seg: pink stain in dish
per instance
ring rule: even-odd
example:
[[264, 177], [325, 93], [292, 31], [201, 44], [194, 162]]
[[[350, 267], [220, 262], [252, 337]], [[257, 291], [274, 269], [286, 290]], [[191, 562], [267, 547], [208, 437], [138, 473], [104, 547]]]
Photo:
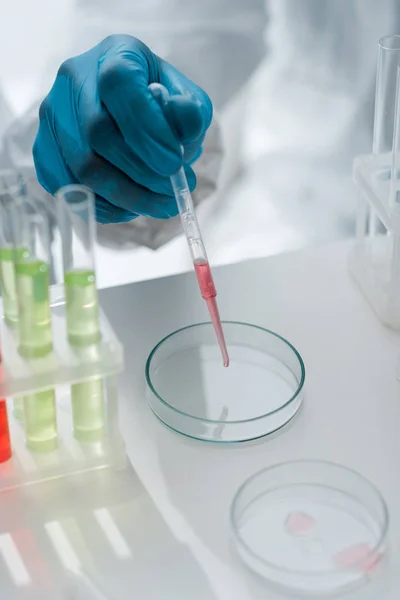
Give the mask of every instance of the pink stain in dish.
[[361, 543], [345, 548], [332, 557], [337, 567], [346, 568], [352, 568], [363, 571], [365, 573], [369, 573], [375, 568], [383, 556], [373, 550], [368, 543]]
[[297, 536], [301, 536], [306, 535], [312, 531], [315, 525], [315, 521], [313, 517], [303, 512], [293, 512], [288, 515], [285, 522], [285, 528], [286, 532], [290, 535]]
[[217, 294], [210, 266], [208, 261], [199, 260], [194, 262], [194, 266], [201, 293], [202, 297], [206, 301], [211, 318], [222, 354], [224, 367], [229, 367], [229, 358], [222, 326], [216, 299]]

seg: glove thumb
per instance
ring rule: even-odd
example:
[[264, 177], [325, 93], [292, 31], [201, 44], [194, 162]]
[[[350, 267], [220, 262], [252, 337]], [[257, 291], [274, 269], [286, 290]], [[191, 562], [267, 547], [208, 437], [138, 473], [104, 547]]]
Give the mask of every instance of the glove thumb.
[[184, 145], [192, 144], [194, 142], [202, 140], [208, 125], [205, 121], [201, 104], [195, 99], [188, 95], [171, 96], [169, 101], [170, 105], [170, 111], [174, 122], [174, 126], [179, 136], [181, 143]]

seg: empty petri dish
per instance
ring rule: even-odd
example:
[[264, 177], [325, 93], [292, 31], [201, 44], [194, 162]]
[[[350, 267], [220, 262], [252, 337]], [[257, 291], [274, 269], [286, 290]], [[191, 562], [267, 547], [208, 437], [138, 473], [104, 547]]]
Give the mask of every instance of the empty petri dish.
[[384, 499], [373, 485], [356, 472], [336, 464], [317, 461], [295, 461], [270, 467], [253, 475], [238, 490], [231, 507], [231, 523], [235, 544], [240, 556], [247, 565], [273, 585], [294, 593], [319, 597], [349, 590], [369, 580], [384, 555], [388, 524], [388, 513]]
[[230, 366], [225, 369], [212, 323], [197, 324], [179, 330], [164, 338], [151, 352], [146, 365], [147, 397], [150, 406], [159, 419], [174, 430], [197, 439], [216, 442], [240, 442], [262, 437], [280, 428], [294, 416], [301, 405], [305, 373], [303, 361], [296, 349], [285, 339], [273, 332], [256, 326], [238, 322], [224, 322], [223, 326], [230, 358]]

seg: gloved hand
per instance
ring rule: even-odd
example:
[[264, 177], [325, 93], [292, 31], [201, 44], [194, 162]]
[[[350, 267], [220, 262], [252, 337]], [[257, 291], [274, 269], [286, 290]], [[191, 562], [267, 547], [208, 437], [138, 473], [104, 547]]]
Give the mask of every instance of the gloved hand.
[[[50, 193], [69, 183], [81, 183], [92, 189], [96, 195], [96, 218], [100, 223], [126, 222], [140, 215], [166, 219], [178, 213], [169, 178], [183, 163], [191, 191], [196, 187], [196, 177], [190, 165], [200, 156], [203, 139], [212, 119], [212, 104], [207, 94], [172, 66], [155, 55], [142, 42], [128, 35], [115, 35], [109, 37], [86, 53], [68, 60], [60, 67], [55, 83], [40, 107], [40, 124], [33, 150], [36, 172], [41, 185]], [[168, 90], [170, 97], [169, 115], [174, 117], [174, 127], [169, 125], [157, 101], [148, 88], [150, 83], [161, 83]], [[181, 145], [185, 148], [182, 158]]]

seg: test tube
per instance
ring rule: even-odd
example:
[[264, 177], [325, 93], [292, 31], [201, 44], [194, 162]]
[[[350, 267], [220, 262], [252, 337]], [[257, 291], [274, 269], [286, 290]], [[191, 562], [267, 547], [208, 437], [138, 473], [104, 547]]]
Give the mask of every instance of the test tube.
[[[392, 209], [400, 210], [400, 192], [399, 188], [400, 174], [400, 75], [399, 67], [400, 61], [400, 35], [390, 35], [381, 39], [379, 45], [374, 124], [373, 149], [373, 155], [388, 155], [387, 177], [390, 181], [390, 187], [389, 204]], [[393, 298], [399, 296], [400, 270], [400, 240], [398, 234], [388, 231], [388, 249], [391, 259], [390, 292]], [[372, 233], [376, 232], [376, 216], [372, 221]]]
[[8, 417], [7, 408], [6, 402], [4, 398], [0, 398], [0, 463], [5, 462], [11, 458], [12, 454], [10, 438]]
[[[42, 208], [27, 200], [18, 205], [15, 233], [16, 248], [21, 250], [15, 256], [16, 287], [18, 300], [19, 318], [19, 353], [29, 359], [44, 357], [51, 353], [53, 348], [49, 292], [50, 246], [49, 215]], [[52, 388], [32, 394], [28, 394], [23, 397], [26, 438], [28, 448], [34, 451], [43, 452], [54, 450], [58, 444], [55, 397], [55, 393]]]
[[[398, 68], [400, 61], [400, 35], [391, 35], [383, 38], [379, 41], [377, 76], [376, 89], [374, 122], [373, 143], [373, 155], [380, 155], [386, 154], [388, 158], [388, 178], [393, 182], [398, 178], [398, 174], [396, 170], [396, 138], [399, 134], [398, 122], [400, 117], [399, 112], [399, 104], [400, 98], [398, 92]], [[392, 204], [397, 201], [396, 194], [392, 193], [390, 200]]]
[[96, 282], [94, 254], [95, 232], [94, 205], [94, 197], [92, 192], [86, 187], [79, 185], [70, 185], [59, 190], [56, 195], [58, 220], [61, 233], [63, 252], [64, 278], [66, 302], [68, 339], [71, 345], [85, 347], [99, 341], [101, 336], [99, 324], [98, 297]]
[[14, 327], [18, 322], [18, 306], [15, 281], [14, 252], [14, 244], [13, 235], [15, 223], [15, 212], [17, 205], [23, 197], [24, 193], [24, 184], [22, 176], [18, 172], [9, 170], [0, 172], [0, 286], [3, 300], [4, 318], [7, 324]]
[[50, 236], [48, 215], [43, 211], [39, 212], [33, 204], [27, 201], [18, 205], [17, 218], [17, 225], [15, 229], [16, 250], [15, 259], [16, 287], [18, 298], [19, 320], [19, 351], [22, 356], [29, 358], [35, 358], [48, 355], [53, 349], [49, 292], [50, 248]]
[[[3, 302], [4, 320], [10, 326], [15, 328], [18, 324], [18, 306], [15, 276], [15, 255], [21, 252], [20, 248], [15, 249], [14, 244], [14, 229], [16, 222], [16, 216], [15, 212], [19, 203], [23, 201], [26, 192], [25, 183], [22, 176], [19, 172], [12, 170], [0, 171], [0, 286]], [[23, 399], [19, 397], [13, 399], [13, 414], [18, 420], [23, 420]]]
[[[11, 458], [12, 452], [10, 438], [9, 426], [7, 408], [6, 400], [0, 397], [0, 463], [5, 462]], [[2, 366], [2, 362], [1, 347], [0, 349], [0, 376], [1, 374]]]
[[[58, 220], [62, 238], [67, 330], [69, 343], [85, 354], [85, 349], [99, 342], [101, 337], [99, 319], [98, 295], [96, 282], [94, 252], [95, 236], [94, 195], [88, 188], [78, 185], [70, 185], [59, 190], [56, 195]], [[102, 379], [94, 379], [71, 385], [71, 392], [74, 434], [75, 438], [84, 442], [97, 442], [105, 436], [105, 418], [103, 384]]]
[[375, 107], [373, 139], [373, 154], [383, 154], [387, 153], [391, 155], [393, 147], [393, 138], [396, 107], [397, 70], [400, 59], [400, 35], [391, 35], [383, 38], [379, 41]]
[[54, 389], [50, 389], [23, 396], [24, 406], [24, 415], [27, 447], [34, 452], [48, 452], [54, 450], [58, 447], [58, 442], [55, 395]]

